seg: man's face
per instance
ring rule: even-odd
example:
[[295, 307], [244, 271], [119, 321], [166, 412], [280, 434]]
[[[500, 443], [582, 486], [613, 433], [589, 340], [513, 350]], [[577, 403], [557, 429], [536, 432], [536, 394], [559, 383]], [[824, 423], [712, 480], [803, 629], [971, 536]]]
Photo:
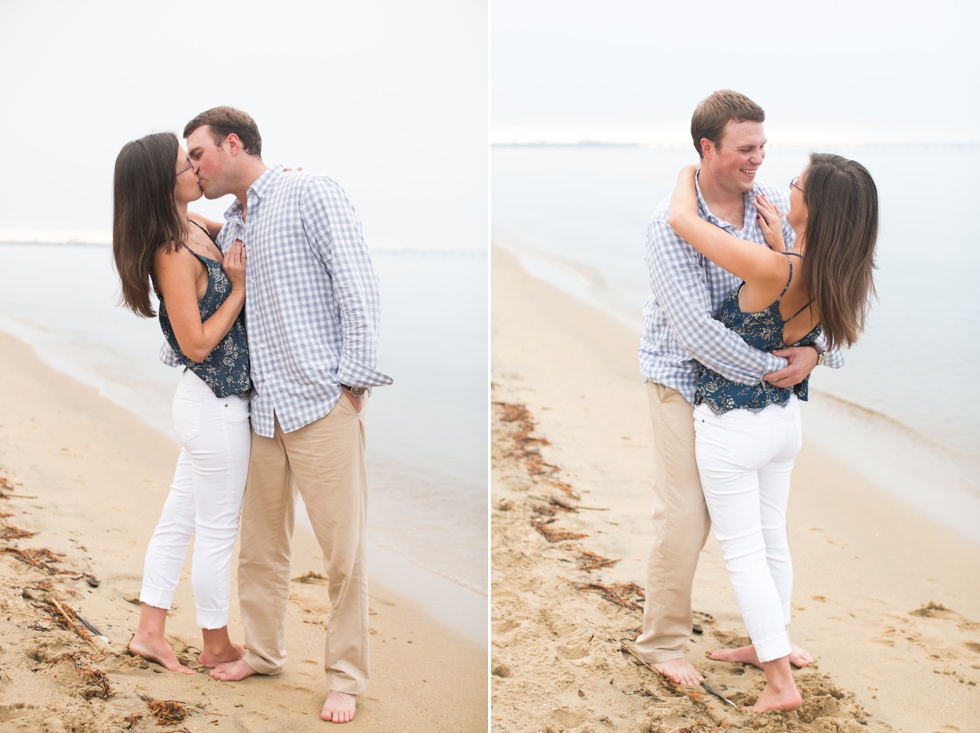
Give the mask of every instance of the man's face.
[[205, 125], [195, 130], [187, 139], [187, 153], [188, 157], [195, 167], [200, 185], [206, 198], [211, 199], [219, 198], [230, 192], [227, 188], [229, 157], [226, 149], [215, 144], [209, 125]]
[[764, 160], [766, 139], [762, 123], [750, 121], [738, 122], [730, 121], [726, 126], [717, 146], [709, 143], [709, 150], [702, 164], [710, 167], [716, 179], [724, 189], [732, 193], [741, 193], [752, 190], [757, 172]]

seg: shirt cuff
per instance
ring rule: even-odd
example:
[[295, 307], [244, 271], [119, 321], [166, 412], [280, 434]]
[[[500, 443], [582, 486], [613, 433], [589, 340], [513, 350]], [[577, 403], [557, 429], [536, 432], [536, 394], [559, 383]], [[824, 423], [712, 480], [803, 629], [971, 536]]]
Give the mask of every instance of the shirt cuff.
[[393, 383], [392, 378], [371, 367], [359, 363], [347, 355], [342, 353], [337, 375], [338, 383], [351, 387], [372, 387], [389, 385]]
[[161, 348], [159, 356], [161, 362], [166, 365], [172, 367], [177, 367], [182, 365], [172, 347], [165, 341]]
[[[770, 353], [767, 353], [765, 359], [765, 366], [763, 375], [778, 371], [788, 366], [789, 362], [785, 358], [776, 356]], [[760, 377], [760, 383], [762, 380]]]
[[823, 365], [831, 368], [838, 369], [844, 365], [844, 356], [840, 350], [835, 349], [825, 352], [825, 356]]

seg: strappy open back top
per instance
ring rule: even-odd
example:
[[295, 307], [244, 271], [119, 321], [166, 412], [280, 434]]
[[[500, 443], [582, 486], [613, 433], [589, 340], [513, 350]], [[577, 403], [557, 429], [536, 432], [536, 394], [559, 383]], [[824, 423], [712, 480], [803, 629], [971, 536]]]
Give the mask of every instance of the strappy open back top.
[[[809, 302], [787, 319], [783, 319], [780, 312], [780, 305], [793, 279], [793, 260], [789, 259], [790, 272], [786, 285], [776, 301], [760, 312], [746, 313], [739, 307], [739, 294], [744, 282], [733, 289], [724, 303], [717, 317], [725, 326], [739, 334], [747, 344], [763, 351], [771, 351], [792, 346], [805, 346], [814, 343], [821, 330], [819, 325], [794, 344], [786, 345], [783, 341], [784, 326], [810, 307]], [[794, 392], [800, 400], [806, 401], [808, 392], [808, 378], [798, 385], [782, 388], [765, 381], [757, 385], [745, 385], [731, 381], [704, 366], [696, 388], [695, 405], [705, 404], [717, 415], [736, 409], [762, 410], [772, 404], [786, 404]], [[801, 257], [797, 253], [787, 252], [786, 257]]]

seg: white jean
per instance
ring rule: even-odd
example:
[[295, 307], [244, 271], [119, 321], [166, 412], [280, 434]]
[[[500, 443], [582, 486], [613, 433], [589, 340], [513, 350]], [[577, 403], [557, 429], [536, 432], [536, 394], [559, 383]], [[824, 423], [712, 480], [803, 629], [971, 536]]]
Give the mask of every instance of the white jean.
[[794, 395], [786, 406], [772, 405], [761, 411], [735, 410], [717, 416], [702, 404], [695, 409], [696, 455], [706, 502], [745, 624], [759, 660], [764, 663], [788, 655], [791, 649], [786, 627], [789, 623], [793, 572], [787, 536], [786, 515], [792, 467], [802, 442], [799, 402]]
[[170, 609], [191, 538], [195, 539], [191, 575], [199, 628], [218, 629], [227, 625], [230, 600], [230, 568], [247, 476], [251, 438], [248, 397], [235, 396], [217, 398], [205, 383], [188, 369], [180, 380], [173, 401], [174, 425], [181, 447], [172, 484], [160, 518], [147, 549], [140, 600], [153, 607]]

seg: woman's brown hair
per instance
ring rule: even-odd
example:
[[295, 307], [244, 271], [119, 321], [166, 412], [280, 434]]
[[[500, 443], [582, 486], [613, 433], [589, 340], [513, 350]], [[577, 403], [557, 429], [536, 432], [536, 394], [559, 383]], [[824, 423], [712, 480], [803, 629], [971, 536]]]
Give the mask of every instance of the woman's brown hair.
[[808, 210], [804, 254], [806, 261], [804, 281], [818, 311], [822, 328], [830, 348], [852, 345], [863, 330], [871, 299], [876, 296], [873, 278], [875, 266], [875, 248], [878, 230], [878, 202], [876, 186], [869, 172], [860, 164], [837, 155], [814, 153], [801, 181], [804, 199]]
[[174, 133], [155, 133], [126, 144], [117, 157], [114, 176], [113, 213], [113, 257], [122, 287], [121, 302], [140, 317], [156, 316], [150, 298], [153, 256], [162, 244], [170, 248], [187, 238], [186, 226], [179, 215], [174, 198], [178, 141]]

